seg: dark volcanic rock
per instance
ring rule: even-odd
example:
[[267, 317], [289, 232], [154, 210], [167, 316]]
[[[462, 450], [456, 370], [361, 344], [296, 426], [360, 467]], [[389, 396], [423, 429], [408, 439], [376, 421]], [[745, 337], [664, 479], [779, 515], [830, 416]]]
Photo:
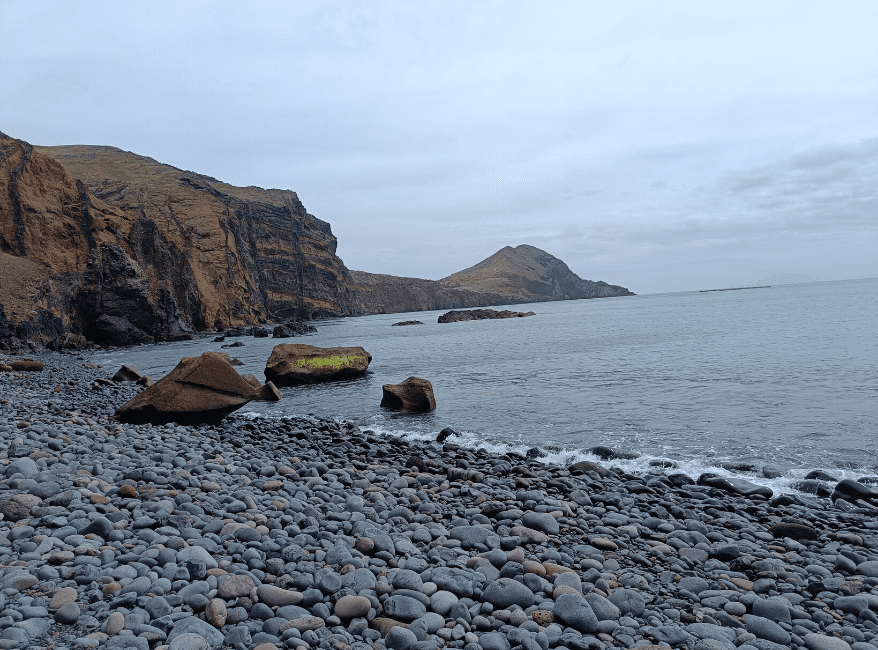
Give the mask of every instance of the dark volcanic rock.
[[458, 311], [453, 310], [441, 315], [438, 319], [438, 323], [448, 323], [476, 320], [517, 318], [536, 315], [535, 312], [515, 312], [507, 310], [498, 311], [490, 309], [472, 309], [474, 310]]
[[844, 479], [837, 484], [831, 498], [834, 501], [840, 498], [850, 501], [855, 501], [859, 499], [867, 501], [874, 499], [878, 496], [878, 489], [872, 488], [850, 479]]
[[282, 325], [277, 326], [273, 329], [272, 336], [274, 338], [288, 338], [316, 332], [316, 328], [308, 325], [299, 319], [298, 321], [291, 321]]
[[814, 540], [818, 539], [819, 534], [813, 527], [801, 524], [785, 522], [781, 522], [770, 527], [767, 531], [776, 538], [790, 538], [796, 540]]
[[763, 486], [759, 486], [743, 479], [716, 476], [711, 474], [702, 474], [698, 479], [697, 484], [716, 488], [745, 496], [760, 495], [766, 498], [772, 498], [773, 492], [770, 488]]
[[391, 324], [393, 325], [391, 326], [398, 326], [419, 325], [423, 325], [423, 322], [416, 320], [410, 320], [406, 321], [403, 321]]
[[399, 384], [389, 384], [383, 385], [383, 395], [380, 406], [385, 408], [412, 413], [424, 413], [435, 410], [436, 406], [431, 381], [416, 377], [410, 377]]
[[301, 344], [281, 344], [274, 347], [265, 369], [265, 377], [278, 386], [284, 386], [350, 379], [365, 374], [372, 359], [371, 355], [361, 347], [346, 347], [324, 348]]
[[155, 339], [138, 328], [125, 318], [103, 314], [96, 320], [91, 328], [90, 335], [96, 342], [106, 345], [125, 346], [154, 343]]
[[600, 446], [589, 449], [589, 452], [597, 456], [603, 460], [612, 460], [617, 459], [632, 460], [640, 457], [640, 453], [636, 452], [612, 447]]
[[175, 421], [181, 423], [215, 423], [255, 398], [256, 390], [235, 371], [228, 362], [219, 355], [208, 351], [197, 357], [187, 357], [181, 360], [177, 367], [161, 380], [118, 409], [115, 414], [122, 422], [162, 424]]

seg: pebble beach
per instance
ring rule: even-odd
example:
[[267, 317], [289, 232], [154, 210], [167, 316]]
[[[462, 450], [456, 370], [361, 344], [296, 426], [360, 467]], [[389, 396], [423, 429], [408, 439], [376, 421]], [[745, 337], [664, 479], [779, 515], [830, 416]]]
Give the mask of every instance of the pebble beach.
[[682, 476], [669, 467], [634, 476], [608, 462], [561, 467], [518, 453], [499, 455], [455, 444], [455, 438], [415, 444], [324, 416], [269, 418], [230, 416], [217, 425], [131, 425], [112, 420], [113, 412], [144, 388], [107, 380], [118, 368], [98, 368], [77, 355], [46, 353], [42, 372], [0, 372], [0, 648], [135, 648], [139, 650], [263, 650], [329, 648], [337, 650], [628, 648], [875, 650], [878, 645], [878, 510], [864, 500], [739, 493]]

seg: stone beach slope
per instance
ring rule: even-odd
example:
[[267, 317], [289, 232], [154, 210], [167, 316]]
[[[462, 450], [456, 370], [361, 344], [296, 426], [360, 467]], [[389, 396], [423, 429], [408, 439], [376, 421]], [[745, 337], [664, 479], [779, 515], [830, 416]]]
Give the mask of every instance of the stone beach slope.
[[44, 372], [0, 372], [0, 648], [274, 649], [287, 648], [354, 650], [462, 648], [466, 650], [663, 647], [742, 650], [788, 648], [872, 650], [878, 646], [878, 522], [868, 508], [837, 510], [828, 500], [738, 495], [711, 487], [672, 483], [662, 472], [636, 477], [606, 464], [584, 472], [513, 454], [500, 456], [447, 444], [381, 438], [350, 423], [315, 417], [269, 420], [232, 417], [215, 426], [131, 425], [114, 422], [109, 416], [142, 389], [132, 384], [93, 384], [118, 369], [86, 369], [84, 357], [46, 354]]

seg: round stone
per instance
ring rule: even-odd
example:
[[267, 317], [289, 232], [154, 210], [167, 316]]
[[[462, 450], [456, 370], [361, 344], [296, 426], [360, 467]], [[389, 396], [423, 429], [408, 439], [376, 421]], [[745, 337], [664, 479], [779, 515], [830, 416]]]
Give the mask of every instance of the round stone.
[[120, 486], [118, 494], [120, 498], [135, 498], [138, 496], [135, 488], [131, 485], [126, 485]]
[[226, 624], [227, 614], [227, 609], [226, 604], [221, 598], [215, 598], [210, 600], [205, 608], [205, 618], [209, 623], [215, 627], [220, 628]]
[[77, 591], [71, 587], [65, 587], [59, 590], [53, 595], [48, 608], [54, 610], [60, 609], [64, 605], [75, 601], [77, 597]]
[[259, 601], [273, 607], [280, 607], [288, 605], [297, 605], [302, 602], [303, 598], [302, 594], [298, 592], [282, 589], [276, 586], [262, 584], [257, 589], [257, 596]]
[[497, 609], [506, 609], [513, 605], [517, 605], [524, 609], [528, 608], [534, 604], [534, 594], [527, 586], [511, 578], [501, 578], [491, 583], [484, 591], [482, 595], [483, 599], [489, 602]]
[[111, 613], [107, 620], [106, 629], [106, 634], [110, 636], [116, 635], [124, 629], [125, 621], [124, 617], [120, 612], [116, 611], [116, 612]]
[[54, 618], [57, 623], [71, 625], [75, 623], [79, 620], [81, 614], [81, 610], [79, 606], [76, 602], [67, 602], [58, 609]]
[[392, 650], [410, 650], [417, 642], [417, 638], [414, 633], [402, 626], [395, 626], [391, 628], [386, 637], [386, 646]]
[[347, 619], [361, 617], [365, 617], [369, 612], [371, 608], [371, 603], [369, 599], [363, 596], [345, 595], [338, 600], [335, 605], [334, 610], [335, 615], [343, 619]]
[[805, 635], [804, 640], [806, 647], [810, 650], [850, 650], [850, 645], [845, 641], [839, 638], [815, 633], [810, 633]]
[[406, 622], [410, 622], [422, 616], [426, 613], [426, 606], [415, 598], [407, 596], [395, 595], [388, 598], [384, 601], [383, 605], [385, 612], [389, 617]]
[[168, 646], [168, 650], [210, 650], [210, 645], [204, 637], [195, 633], [187, 633], [179, 635], [172, 640]]

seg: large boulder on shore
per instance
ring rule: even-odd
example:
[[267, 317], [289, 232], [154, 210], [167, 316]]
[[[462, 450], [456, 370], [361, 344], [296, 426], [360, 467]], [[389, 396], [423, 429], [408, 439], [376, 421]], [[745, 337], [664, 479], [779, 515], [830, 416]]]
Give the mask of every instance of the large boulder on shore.
[[122, 422], [163, 424], [170, 422], [178, 422], [182, 424], [215, 423], [257, 397], [257, 390], [252, 386], [219, 354], [208, 351], [197, 357], [184, 357], [171, 373], [117, 410], [115, 416]]
[[323, 348], [301, 344], [281, 344], [274, 347], [264, 372], [266, 379], [278, 386], [287, 386], [349, 379], [364, 375], [372, 359], [371, 355], [361, 347], [345, 347]]
[[383, 395], [380, 405], [382, 407], [409, 413], [425, 413], [435, 409], [436, 405], [431, 382], [428, 380], [416, 377], [410, 377], [399, 384], [389, 384], [383, 385]]

